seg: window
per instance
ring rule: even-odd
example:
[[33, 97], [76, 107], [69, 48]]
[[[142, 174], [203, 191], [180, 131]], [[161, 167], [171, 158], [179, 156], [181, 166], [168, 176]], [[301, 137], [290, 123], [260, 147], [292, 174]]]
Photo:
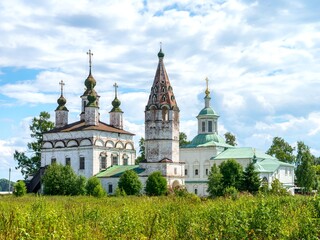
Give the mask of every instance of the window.
[[205, 132], [205, 122], [203, 120], [202, 125], [202, 132]]
[[208, 121], [208, 132], [212, 132], [212, 121]]
[[208, 176], [209, 172], [209, 170], [207, 168], [205, 171], [207, 176]]
[[51, 160], [51, 164], [55, 164], [56, 162], [56, 158], [52, 158]]
[[108, 193], [111, 194], [113, 193], [113, 185], [112, 184], [108, 184]]
[[162, 107], [162, 120], [164, 121], [168, 121], [168, 110], [165, 106], [163, 109]]
[[85, 169], [85, 158], [84, 157], [80, 157], [80, 164], [79, 169], [81, 170]]
[[129, 156], [125, 155], [123, 157], [123, 165], [128, 165], [128, 157]]
[[174, 168], [174, 173], [176, 176], [177, 172], [177, 168]]
[[194, 190], [195, 195], [196, 194], [198, 193], [198, 192], [196, 187]]
[[195, 175], [198, 175], [198, 169], [195, 169]]
[[189, 175], [187, 174], [188, 172], [186, 168], [185, 171], [185, 176]]
[[71, 164], [71, 160], [68, 156], [65, 160], [65, 164], [66, 166], [70, 166]]
[[118, 155], [114, 154], [113, 156], [112, 154], [112, 165], [118, 165]]
[[102, 169], [106, 169], [106, 156], [101, 156], [100, 159], [100, 171]]

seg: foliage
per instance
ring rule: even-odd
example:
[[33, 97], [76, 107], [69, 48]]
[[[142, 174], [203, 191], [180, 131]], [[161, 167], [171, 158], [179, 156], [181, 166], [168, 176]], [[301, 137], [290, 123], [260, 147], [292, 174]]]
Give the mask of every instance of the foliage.
[[267, 196], [263, 197], [241, 196], [236, 200], [225, 198], [218, 198], [213, 200], [201, 201], [197, 198], [187, 197], [131, 197], [96, 198], [88, 197], [44, 196], [38, 197], [29, 195], [22, 198], [15, 198], [11, 196], [1, 197], [0, 239], [161, 239], [287, 239], [317, 239], [320, 235], [320, 199], [306, 196]]
[[75, 191], [77, 190], [79, 186], [79, 190], [81, 188], [78, 184], [77, 179], [80, 181], [79, 179], [70, 166], [64, 166], [60, 164], [53, 164], [49, 166], [45, 172], [44, 176], [42, 177], [42, 181], [44, 186], [43, 190], [44, 194], [51, 195], [78, 195], [79, 193]]
[[126, 196], [126, 192], [122, 189], [118, 187], [117, 187], [115, 191], [115, 196], [119, 197], [123, 197]]
[[[2, 178], [4, 179], [0, 179], [0, 191], [9, 191], [9, 180]], [[11, 187], [11, 191], [12, 189], [12, 188], [14, 184], [15, 183], [11, 181], [10, 185]]]
[[25, 152], [20, 152], [15, 150], [14, 156], [14, 160], [16, 160], [18, 165], [15, 169], [21, 169], [21, 172], [25, 179], [30, 175], [34, 174], [40, 169], [41, 161], [41, 148], [43, 139], [42, 134], [54, 128], [54, 123], [49, 120], [51, 115], [47, 112], [41, 112], [38, 118], [34, 117], [29, 128], [30, 128], [31, 132], [31, 136], [35, 141], [27, 144], [28, 150], [29, 151], [33, 152], [33, 155], [30, 157], [27, 156]]
[[86, 184], [87, 180], [85, 176], [80, 175], [76, 177], [75, 183], [73, 189], [73, 195], [86, 195]]
[[234, 136], [231, 132], [227, 132], [224, 134], [226, 143], [230, 145], [235, 146], [237, 145], [236, 140], [235, 134]]
[[140, 156], [138, 156], [135, 162], [136, 166], [137, 165], [141, 162], [145, 160], [145, 140], [142, 136], [139, 141], [139, 150]]
[[224, 189], [224, 197], [231, 198], [233, 200], [239, 199], [238, 198], [239, 191], [233, 186], [230, 187], [228, 187]]
[[297, 185], [305, 190], [305, 192], [311, 192], [312, 188], [315, 184], [316, 178], [316, 174], [315, 170], [313, 166], [314, 158], [310, 152], [310, 150], [308, 146], [307, 146], [302, 142], [298, 142], [297, 162], [298, 164], [296, 171], [296, 173]]
[[282, 186], [281, 182], [277, 179], [275, 179], [271, 184], [271, 189], [269, 191], [271, 194], [281, 196], [287, 195], [289, 194], [286, 189]]
[[127, 196], [128, 195], [138, 195], [142, 189], [142, 184], [140, 180], [139, 179], [138, 175], [135, 171], [131, 170], [126, 170], [121, 176], [119, 180], [118, 185], [119, 188], [124, 190]]
[[295, 149], [294, 147], [293, 147], [282, 138], [280, 137], [274, 137], [273, 140], [272, 144], [266, 153], [275, 157], [279, 160], [285, 162], [292, 163], [295, 161], [295, 157], [293, 153]]
[[165, 178], [161, 175], [161, 173], [162, 172], [156, 171], [154, 172], [148, 176], [146, 183], [145, 191], [147, 195], [152, 196], [158, 196], [165, 195], [167, 192], [167, 182]]
[[219, 169], [215, 163], [211, 168], [211, 170], [208, 177], [208, 190], [207, 190], [211, 198], [212, 197], [222, 196], [223, 192], [222, 179], [222, 174], [221, 174]]
[[102, 197], [106, 195], [106, 193], [102, 186], [101, 182], [100, 181], [97, 177], [93, 176], [88, 179], [86, 186], [86, 190], [87, 194], [93, 196], [98, 197]]
[[179, 145], [180, 147], [183, 146], [190, 144], [190, 141], [187, 140], [187, 136], [184, 132], [180, 132], [179, 135]]
[[252, 162], [248, 164], [248, 165], [245, 169], [242, 180], [241, 185], [241, 190], [243, 191], [247, 191], [254, 194], [258, 192], [261, 184], [261, 180], [260, 179], [259, 174], [256, 170], [255, 172], [254, 163], [255, 162]]
[[229, 160], [222, 162], [220, 166], [219, 166], [221, 174], [222, 174], [222, 185], [224, 189], [228, 187], [234, 187], [237, 189], [239, 189], [241, 187], [241, 183], [243, 172], [242, 166], [235, 160], [233, 159], [229, 159]]
[[26, 185], [24, 181], [17, 181], [14, 185], [14, 187], [13, 194], [18, 197], [25, 195], [27, 192], [27, 190]]

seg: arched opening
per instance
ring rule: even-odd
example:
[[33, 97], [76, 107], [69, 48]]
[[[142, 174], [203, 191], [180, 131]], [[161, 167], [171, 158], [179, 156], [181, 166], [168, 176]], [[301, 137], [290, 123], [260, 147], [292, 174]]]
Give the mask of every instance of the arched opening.
[[168, 108], [167, 107], [163, 107], [162, 110], [162, 121], [168, 121]]

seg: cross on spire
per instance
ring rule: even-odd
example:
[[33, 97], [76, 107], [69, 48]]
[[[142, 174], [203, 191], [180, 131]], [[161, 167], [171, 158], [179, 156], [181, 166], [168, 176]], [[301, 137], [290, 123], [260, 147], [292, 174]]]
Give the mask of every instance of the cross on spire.
[[160, 42], [160, 50], [162, 50], [162, 42]]
[[88, 50], [87, 55], [89, 55], [89, 68], [91, 74], [92, 61], [91, 56], [93, 56], [93, 54], [89, 48], [89, 52]]
[[65, 84], [62, 79], [59, 83], [59, 84], [61, 87], [61, 96], [63, 96], [63, 87]]
[[117, 90], [118, 86], [116, 82], [115, 82], [113, 86], [115, 89], [115, 98], [117, 98]]
[[208, 85], [209, 80], [207, 76], [205, 79], [206, 83], [206, 91], [205, 92], [207, 97], [210, 93]]

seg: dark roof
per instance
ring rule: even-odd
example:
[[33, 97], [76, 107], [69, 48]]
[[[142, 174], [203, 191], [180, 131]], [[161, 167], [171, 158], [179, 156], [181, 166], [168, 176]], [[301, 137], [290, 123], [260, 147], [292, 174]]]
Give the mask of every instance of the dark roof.
[[80, 131], [93, 130], [109, 132], [118, 133], [122, 134], [135, 135], [135, 134], [129, 132], [112, 126], [107, 124], [100, 121], [99, 120], [99, 125], [85, 125], [85, 121], [83, 120], [81, 120], [67, 125], [61, 128], [55, 128], [45, 133], [69, 132], [76, 131]]

